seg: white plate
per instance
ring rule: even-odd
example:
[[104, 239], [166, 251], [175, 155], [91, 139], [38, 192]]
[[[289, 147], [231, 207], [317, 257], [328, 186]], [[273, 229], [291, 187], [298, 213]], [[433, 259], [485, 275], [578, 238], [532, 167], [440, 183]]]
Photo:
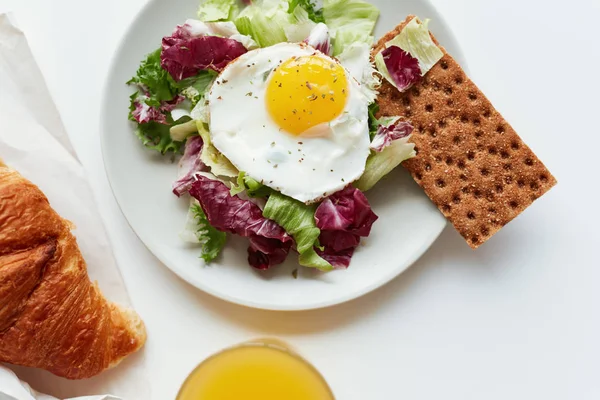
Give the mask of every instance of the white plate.
[[[388, 282], [406, 269], [425, 252], [438, 236], [446, 224], [445, 219], [403, 169], [399, 168], [368, 193], [368, 197], [379, 219], [374, 225], [370, 236], [356, 252], [349, 269], [323, 274], [302, 268], [297, 279], [293, 279], [291, 271], [298, 267], [292, 252], [287, 263], [264, 273], [257, 272], [248, 266], [245, 239], [230, 237], [222, 258], [208, 266], [203, 266], [199, 256], [199, 249], [181, 242], [178, 235], [183, 225], [187, 209], [187, 201], [175, 197], [171, 191], [171, 184], [176, 176], [176, 166], [169, 156], [164, 157], [143, 147], [133, 133], [133, 127], [127, 120], [129, 97], [133, 89], [124, 84], [133, 75], [144, 56], [160, 46], [161, 38], [171, 32], [176, 25], [195, 15], [199, 0], [165, 1], [153, 0], [141, 11], [130, 27], [114, 57], [105, 91], [101, 125], [103, 155], [109, 180], [120, 207], [133, 229], [150, 250], [167, 266], [186, 281], [207, 292], [228, 301], [252, 307], [276, 310], [301, 310], [318, 308], [345, 302], [367, 293]], [[432, 19], [430, 27], [449, 52], [463, 61], [459, 47], [442, 19], [430, 3], [424, 0], [406, 0], [400, 1], [372, 0], [382, 11], [375, 35], [380, 36], [400, 22], [409, 14]]]

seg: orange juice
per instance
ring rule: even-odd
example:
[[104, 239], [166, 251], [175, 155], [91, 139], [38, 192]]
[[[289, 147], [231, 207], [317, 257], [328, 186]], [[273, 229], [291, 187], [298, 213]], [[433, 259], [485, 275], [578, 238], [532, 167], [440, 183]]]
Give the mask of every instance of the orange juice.
[[225, 350], [211, 357], [198, 366], [187, 379], [179, 392], [177, 400], [334, 400], [333, 394], [325, 381], [314, 367], [282, 345], [265, 342], [245, 344]]

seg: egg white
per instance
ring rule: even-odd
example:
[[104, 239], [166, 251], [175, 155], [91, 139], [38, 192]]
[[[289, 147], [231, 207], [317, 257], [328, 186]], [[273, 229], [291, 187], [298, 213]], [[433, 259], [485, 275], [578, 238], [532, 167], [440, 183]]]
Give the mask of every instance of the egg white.
[[324, 127], [330, 131], [323, 137], [295, 136], [285, 132], [273, 121], [267, 110], [265, 98], [271, 71], [288, 58], [317, 54], [332, 61], [338, 62], [303, 44], [281, 43], [270, 47], [250, 51], [229, 64], [217, 78], [208, 95], [209, 125], [212, 141], [215, 147], [225, 155], [240, 171], [282, 193], [305, 203], [311, 203], [338, 191], [362, 175], [369, 152], [368, 100], [363, 93], [359, 83], [346, 71], [348, 84], [346, 105], [342, 114]]

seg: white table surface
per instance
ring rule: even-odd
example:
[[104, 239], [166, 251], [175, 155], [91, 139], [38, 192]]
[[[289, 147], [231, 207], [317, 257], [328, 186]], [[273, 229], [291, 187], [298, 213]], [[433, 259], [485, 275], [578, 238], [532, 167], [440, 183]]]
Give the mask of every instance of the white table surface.
[[98, 132], [98, 120], [101, 91], [111, 56], [126, 27], [146, 0], [0, 0], [0, 10], [13, 9], [45, 76], [78, 153], [90, 177], [133, 303], [145, 320], [149, 333], [146, 351], [154, 400], [172, 400], [185, 374], [203, 358], [223, 347], [259, 336], [277, 336], [293, 344], [324, 373], [340, 400], [501, 399], [600, 399], [600, 293], [599, 228], [600, 88], [600, 58], [598, 49], [600, 8], [599, 0], [493, 0], [434, 0], [462, 44], [473, 78], [560, 181], [558, 185], [476, 252], [471, 251], [458, 234], [448, 227], [427, 254], [403, 275], [374, 293], [341, 306], [310, 312], [285, 313], [250, 310], [215, 299], [186, 284], [155, 259], [130, 229], [113, 198], [103, 169]]

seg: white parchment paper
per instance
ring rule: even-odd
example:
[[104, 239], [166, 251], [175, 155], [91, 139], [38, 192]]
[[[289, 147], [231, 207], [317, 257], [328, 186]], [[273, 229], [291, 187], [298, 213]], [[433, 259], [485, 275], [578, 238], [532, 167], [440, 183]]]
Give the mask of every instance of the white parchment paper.
[[[91, 279], [97, 280], [107, 299], [129, 306], [128, 295], [115, 261], [104, 227], [82, 167], [77, 158], [43, 78], [31, 53], [24, 34], [14, 25], [10, 14], [0, 14], [0, 156], [7, 165], [18, 170], [22, 175], [40, 187], [58, 213], [75, 224], [74, 233], [87, 264]], [[94, 378], [80, 381], [69, 381], [38, 369], [9, 366], [20, 378], [26, 381], [35, 389], [62, 399], [77, 396], [110, 393], [128, 400], [151, 399], [146, 379], [143, 356], [141, 352], [129, 357], [116, 368], [106, 371]], [[30, 400], [35, 399], [50, 400], [54, 397], [38, 397], [26, 387], [22, 385], [11, 371], [0, 366], [0, 399]], [[95, 400], [116, 398], [100, 396], [91, 398]]]

